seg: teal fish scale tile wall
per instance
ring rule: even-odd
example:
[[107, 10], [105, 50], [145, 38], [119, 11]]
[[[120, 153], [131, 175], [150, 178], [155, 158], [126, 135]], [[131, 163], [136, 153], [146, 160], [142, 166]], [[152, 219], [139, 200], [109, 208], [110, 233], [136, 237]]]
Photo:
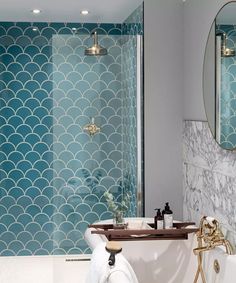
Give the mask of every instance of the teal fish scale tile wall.
[[[122, 124], [121, 49], [121, 26], [109, 24], [99, 26], [101, 44], [108, 48], [109, 55], [104, 57], [83, 57], [84, 49], [92, 43], [89, 33], [97, 26], [93, 24], [88, 24], [0, 23], [0, 111], [1, 129], [0, 133], [1, 145], [0, 152], [1, 162], [0, 171], [1, 175], [0, 186], [0, 255], [14, 255], [73, 254], [90, 252], [83, 238], [83, 234], [88, 224], [95, 221], [112, 217], [102, 195], [108, 188], [119, 199], [123, 187]], [[82, 128], [93, 119], [102, 131], [91, 138]], [[71, 31], [71, 27], [77, 27], [79, 36]]]
[[[221, 57], [221, 64], [222, 68], [221, 71], [221, 96], [220, 103], [221, 107], [220, 118], [221, 129], [220, 136], [220, 143], [225, 147], [223, 148], [231, 149], [235, 148], [236, 142], [236, 84], [235, 80], [236, 72], [236, 61], [235, 57]], [[231, 25], [217, 25], [217, 32], [225, 32], [227, 35], [227, 47], [231, 48], [236, 49], [236, 31], [235, 26]]]

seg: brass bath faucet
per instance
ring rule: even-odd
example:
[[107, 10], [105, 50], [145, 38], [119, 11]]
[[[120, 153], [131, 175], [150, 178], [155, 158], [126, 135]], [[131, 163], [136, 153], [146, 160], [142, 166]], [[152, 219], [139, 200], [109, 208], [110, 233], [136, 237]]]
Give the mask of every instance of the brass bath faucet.
[[201, 242], [199, 246], [193, 250], [195, 255], [196, 255], [200, 252], [202, 252], [210, 250], [218, 246], [224, 246], [227, 254], [233, 254], [233, 249], [229, 241], [225, 239], [225, 238], [219, 226], [219, 222], [215, 219], [208, 217], [205, 216], [201, 218], [199, 230], [197, 233], [198, 243]]
[[226, 250], [226, 253], [230, 255], [233, 254], [233, 249], [229, 241], [225, 239], [225, 238], [219, 226], [219, 222], [215, 219], [210, 217], [205, 216], [201, 218], [199, 230], [197, 234], [198, 247], [193, 250], [194, 254], [197, 255], [198, 259], [198, 267], [197, 272], [195, 276], [194, 283], [196, 283], [198, 279], [199, 275], [201, 275], [202, 281], [204, 283], [206, 283], [206, 281], [204, 273], [202, 266], [202, 260], [203, 252], [211, 250], [218, 246], [224, 246]]

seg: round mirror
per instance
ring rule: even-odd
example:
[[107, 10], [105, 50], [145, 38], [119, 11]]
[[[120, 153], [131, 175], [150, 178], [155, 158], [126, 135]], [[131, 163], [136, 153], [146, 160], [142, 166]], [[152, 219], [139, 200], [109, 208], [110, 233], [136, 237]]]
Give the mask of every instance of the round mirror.
[[220, 10], [215, 19], [210, 30], [206, 47], [205, 54], [203, 76], [203, 85], [204, 101], [207, 118], [211, 131], [215, 139], [222, 148], [229, 150], [236, 149], [236, 15], [236, 1], [228, 3]]

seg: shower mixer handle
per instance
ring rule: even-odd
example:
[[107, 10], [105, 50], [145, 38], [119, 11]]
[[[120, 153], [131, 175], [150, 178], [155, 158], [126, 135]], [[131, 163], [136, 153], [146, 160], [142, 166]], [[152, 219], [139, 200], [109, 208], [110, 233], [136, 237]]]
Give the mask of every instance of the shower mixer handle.
[[95, 118], [92, 118], [90, 123], [86, 125], [85, 125], [83, 129], [88, 132], [89, 135], [92, 136], [97, 133], [100, 132], [101, 128], [95, 124], [94, 119]]

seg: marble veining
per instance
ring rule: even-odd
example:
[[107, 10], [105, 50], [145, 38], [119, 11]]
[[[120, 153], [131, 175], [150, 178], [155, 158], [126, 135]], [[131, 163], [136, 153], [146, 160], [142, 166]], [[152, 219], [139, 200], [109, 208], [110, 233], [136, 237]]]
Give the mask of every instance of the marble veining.
[[185, 121], [184, 126], [184, 140], [183, 138], [184, 145], [184, 149], [183, 153], [185, 162], [216, 172], [221, 173], [228, 176], [236, 177], [236, 151], [228, 151], [223, 149], [217, 144], [213, 138], [209, 128], [207, 122], [191, 121]]
[[236, 195], [236, 152], [223, 150], [219, 146], [214, 140], [209, 129], [207, 122], [193, 121], [184, 121], [183, 140], [183, 160], [184, 182], [184, 216], [185, 220], [192, 220], [198, 223], [200, 219], [203, 215], [209, 215], [215, 217], [220, 221], [223, 230], [229, 240], [235, 245], [236, 241], [236, 211], [235, 207]]

